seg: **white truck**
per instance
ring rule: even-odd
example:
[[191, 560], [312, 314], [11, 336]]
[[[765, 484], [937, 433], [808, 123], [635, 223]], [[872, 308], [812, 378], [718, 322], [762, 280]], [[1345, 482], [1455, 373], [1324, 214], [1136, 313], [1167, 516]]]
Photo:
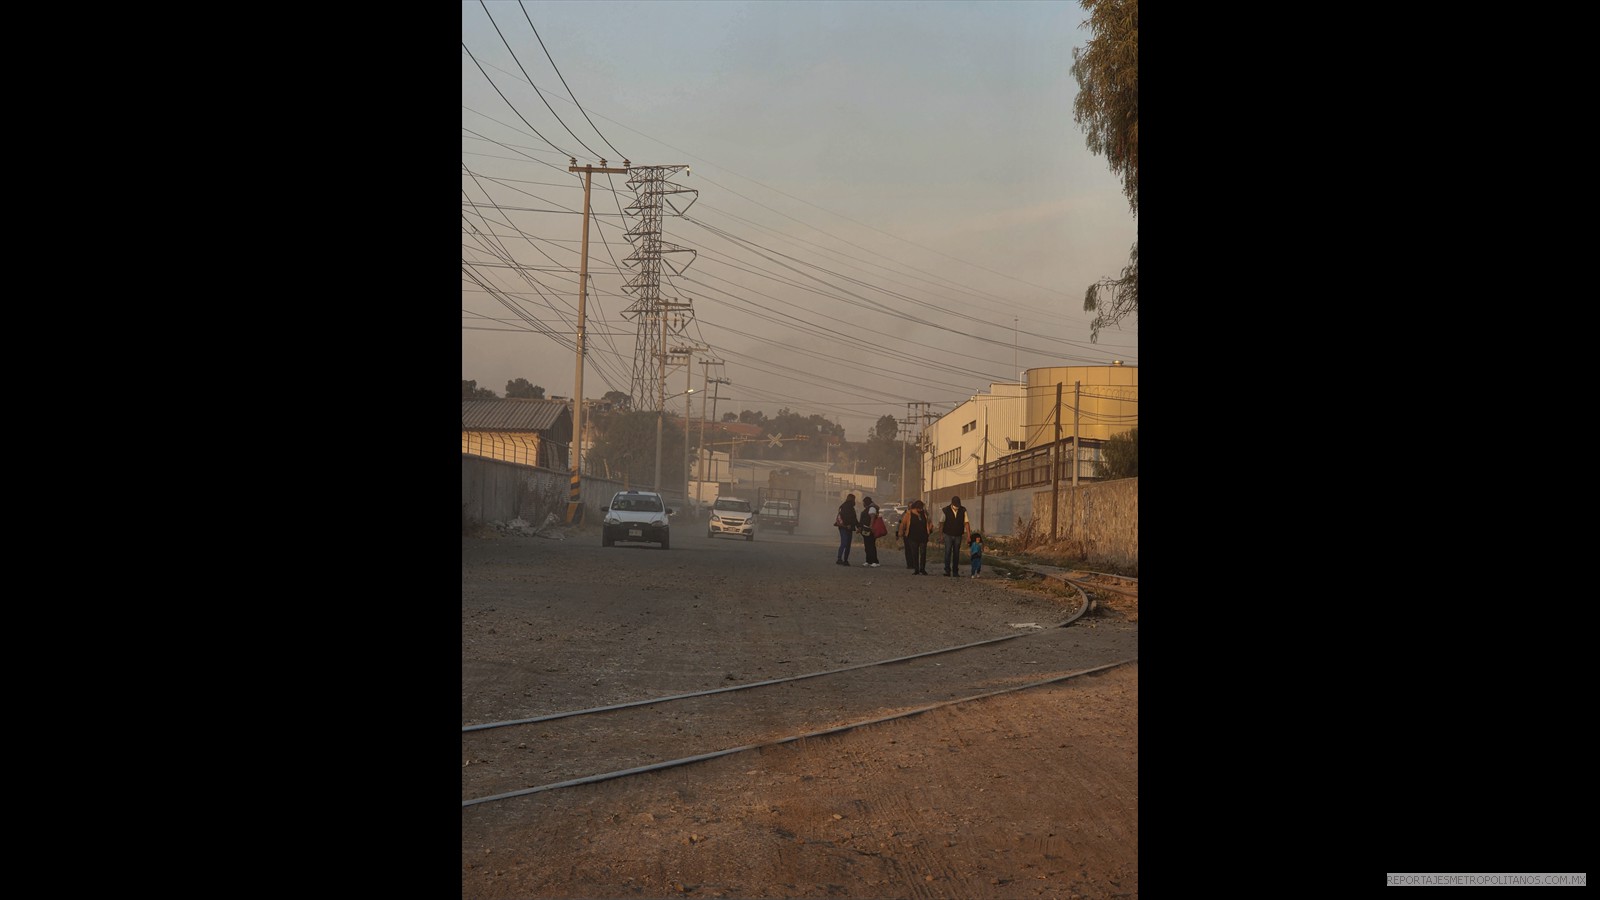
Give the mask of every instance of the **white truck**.
[[760, 504], [758, 512], [764, 528], [779, 528], [790, 534], [794, 533], [798, 524], [801, 495], [799, 490], [792, 490], [765, 488], [760, 491]]

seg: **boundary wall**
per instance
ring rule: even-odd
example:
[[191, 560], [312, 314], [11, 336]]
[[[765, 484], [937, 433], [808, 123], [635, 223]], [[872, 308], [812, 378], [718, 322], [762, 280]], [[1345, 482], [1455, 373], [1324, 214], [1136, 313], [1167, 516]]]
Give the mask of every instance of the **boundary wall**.
[[[1107, 565], [1138, 570], [1138, 477], [1070, 487], [1064, 484], [1059, 490], [1056, 525], [1061, 540], [1079, 543], [1082, 557], [1091, 565]], [[1035, 492], [1032, 512], [1037, 528], [1048, 534], [1051, 526], [1051, 489]]]
[[[522, 515], [529, 496], [548, 490], [558, 490], [564, 499], [570, 489], [571, 472], [513, 463], [462, 453], [462, 509], [463, 523], [507, 522]], [[584, 475], [580, 484], [580, 501], [590, 517], [606, 507], [614, 493], [624, 488], [622, 482]]]
[[[1065, 481], [1059, 488], [1059, 508], [1055, 524], [1061, 540], [1080, 544], [1086, 561], [1136, 569], [1138, 561], [1138, 478], [1082, 484], [1075, 488]], [[1048, 483], [979, 495], [976, 481], [941, 489], [938, 495], [922, 497], [934, 513], [953, 496], [961, 497], [975, 528], [988, 535], [1008, 536], [1016, 533], [1019, 520], [1024, 523], [1033, 518], [1035, 534], [1049, 534], [1052, 489]]]

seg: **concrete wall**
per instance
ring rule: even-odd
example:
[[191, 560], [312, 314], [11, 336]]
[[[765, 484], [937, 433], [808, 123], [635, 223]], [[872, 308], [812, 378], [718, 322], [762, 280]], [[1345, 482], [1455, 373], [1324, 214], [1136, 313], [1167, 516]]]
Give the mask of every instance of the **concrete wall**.
[[[955, 495], [963, 497], [963, 505], [967, 507], [973, 528], [987, 535], [1010, 535], [1014, 533], [1019, 519], [1025, 522], [1034, 515], [1033, 506], [1036, 486], [1009, 491], [992, 493], [985, 496], [963, 494], [957, 491]], [[937, 506], [941, 506], [948, 501], [948, 496], [940, 496]]]
[[[1090, 565], [1107, 565], [1138, 570], [1138, 477], [1078, 486], [1075, 490], [1067, 484], [1060, 487], [1056, 523], [1061, 539], [1078, 544], [1082, 555]], [[1047, 533], [1051, 526], [1051, 489], [1036, 490], [1032, 512], [1037, 528]]]
[[[462, 490], [463, 520], [480, 523], [507, 522], [523, 514], [526, 496], [530, 493], [552, 488], [561, 491], [563, 496], [570, 490], [571, 473], [462, 454]], [[580, 485], [580, 499], [591, 516], [607, 505], [615, 492], [624, 489], [621, 482], [584, 475]]]

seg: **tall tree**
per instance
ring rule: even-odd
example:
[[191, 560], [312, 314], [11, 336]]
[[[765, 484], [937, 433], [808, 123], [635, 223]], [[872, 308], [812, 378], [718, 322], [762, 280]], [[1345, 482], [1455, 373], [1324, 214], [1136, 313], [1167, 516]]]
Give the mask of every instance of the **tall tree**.
[[869, 441], [875, 439], [885, 441], [893, 441], [899, 436], [898, 420], [892, 415], [885, 415], [880, 417], [876, 424], [869, 434]]
[[1109, 480], [1113, 479], [1138, 477], [1138, 428], [1133, 428], [1126, 432], [1113, 435], [1102, 448], [1102, 458], [1094, 463], [1096, 477]]
[[505, 392], [506, 398], [543, 399], [545, 395], [544, 386], [534, 385], [523, 378], [518, 378], [507, 382]]
[[[1074, 103], [1074, 118], [1087, 134], [1086, 143], [1091, 152], [1105, 157], [1112, 172], [1122, 178], [1124, 192], [1136, 217], [1138, 210], [1138, 0], [1079, 0], [1091, 17], [1082, 24], [1094, 33], [1084, 48], [1074, 48], [1071, 70], [1081, 89]], [[1091, 341], [1096, 340], [1100, 331], [1138, 312], [1137, 241], [1130, 250], [1129, 263], [1119, 279], [1102, 279], [1086, 289], [1084, 310], [1097, 313], [1091, 324]]]
[[[869, 432], [866, 448], [865, 465], [890, 481], [898, 483], [901, 477], [905, 459], [904, 448], [899, 438], [899, 427], [897, 419], [891, 415], [883, 415]], [[897, 493], [904, 497], [903, 486], [897, 486]]]
[[602, 401], [611, 405], [613, 409], [620, 410], [627, 410], [632, 408], [632, 399], [629, 394], [616, 390], [612, 390], [603, 395]]
[[[656, 441], [658, 414], [652, 411], [627, 411], [614, 413], [606, 417], [605, 431], [595, 439], [588, 456], [590, 473], [627, 480], [633, 488], [648, 488], [653, 484], [656, 464]], [[684, 487], [686, 473], [683, 469], [684, 449], [684, 432], [679, 420], [667, 417], [662, 424], [661, 461], [661, 489], [678, 491]]]
[[478, 388], [475, 380], [468, 380], [462, 379], [462, 400], [471, 400], [498, 399], [494, 392], [487, 388]]

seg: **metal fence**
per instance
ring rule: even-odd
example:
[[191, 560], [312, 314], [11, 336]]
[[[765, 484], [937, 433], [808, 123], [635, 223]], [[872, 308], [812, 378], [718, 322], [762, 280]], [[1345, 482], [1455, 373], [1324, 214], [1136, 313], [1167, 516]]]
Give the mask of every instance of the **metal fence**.
[[[991, 494], [1032, 486], [1053, 484], [1052, 469], [1053, 446], [1047, 445], [1011, 454], [982, 467], [982, 493]], [[1080, 441], [1077, 456], [1077, 476], [1081, 480], [1094, 477], [1094, 462], [1100, 458], [1101, 442]], [[1072, 439], [1063, 439], [1059, 444], [1060, 453], [1055, 456], [1056, 478], [1068, 484], [1072, 483]]]

